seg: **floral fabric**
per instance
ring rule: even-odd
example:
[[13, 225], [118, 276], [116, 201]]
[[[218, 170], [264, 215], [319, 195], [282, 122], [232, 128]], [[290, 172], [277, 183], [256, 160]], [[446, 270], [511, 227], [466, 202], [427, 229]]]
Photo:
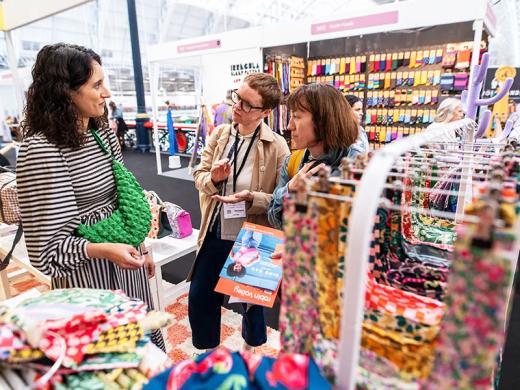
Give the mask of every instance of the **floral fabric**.
[[306, 355], [298, 354], [282, 354], [277, 358], [265, 357], [259, 354], [231, 352], [223, 347], [201, 355], [194, 360], [185, 360], [174, 367], [152, 379], [143, 389], [148, 390], [214, 389], [223, 390], [257, 389], [274, 390], [332, 389], [332, 388], [325, 378], [321, 375], [314, 361]]
[[440, 337], [436, 353], [436, 358], [433, 370], [427, 384], [429, 389], [448, 388], [486, 389], [492, 388], [492, 375], [496, 365], [496, 359], [505, 339], [505, 325], [507, 314], [506, 306], [513, 273], [510, 260], [505, 254], [513, 253], [514, 233], [495, 231], [492, 248], [484, 248], [471, 243], [478, 227], [470, 225], [460, 225], [459, 230], [459, 238], [456, 244], [456, 256], [448, 282], [447, 312], [441, 327]]
[[312, 349], [314, 341], [320, 333], [320, 325], [318, 309], [318, 297], [316, 292], [314, 276], [317, 220], [316, 215], [315, 205], [310, 204], [311, 212], [309, 214], [306, 206], [297, 205], [294, 199], [289, 196], [286, 200], [286, 205], [284, 209], [285, 253], [283, 268], [282, 296], [279, 323], [282, 351], [288, 353], [309, 353]]

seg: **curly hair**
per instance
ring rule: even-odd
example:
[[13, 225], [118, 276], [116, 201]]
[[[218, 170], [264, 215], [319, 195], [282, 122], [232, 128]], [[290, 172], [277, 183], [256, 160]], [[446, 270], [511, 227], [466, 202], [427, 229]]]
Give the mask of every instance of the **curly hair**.
[[[45, 46], [38, 53], [32, 72], [33, 80], [28, 90], [26, 106], [24, 112], [25, 117], [21, 125], [24, 137], [36, 135], [43, 135], [51, 142], [59, 146], [78, 148], [84, 143], [85, 135], [81, 130], [82, 119], [71, 98], [71, 92], [76, 91], [89, 80], [93, 72], [92, 60], [101, 65], [101, 57], [92, 50], [78, 45], [59, 43]], [[89, 128], [98, 129], [104, 129], [108, 127], [108, 112], [105, 106], [105, 114], [100, 117], [89, 119]]]

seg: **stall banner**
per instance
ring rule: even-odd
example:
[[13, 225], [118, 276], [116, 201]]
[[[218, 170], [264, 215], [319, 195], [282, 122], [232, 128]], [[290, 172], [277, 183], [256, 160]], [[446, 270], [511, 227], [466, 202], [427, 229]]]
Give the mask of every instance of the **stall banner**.
[[311, 24], [311, 35], [323, 34], [351, 30], [391, 24], [397, 24], [399, 21], [399, 11], [391, 11], [375, 14], [355, 17]]
[[254, 73], [258, 73], [262, 72], [260, 63], [256, 61], [249, 62], [239, 62], [230, 65], [230, 72], [231, 82], [234, 87], [238, 87], [245, 77], [250, 74]]

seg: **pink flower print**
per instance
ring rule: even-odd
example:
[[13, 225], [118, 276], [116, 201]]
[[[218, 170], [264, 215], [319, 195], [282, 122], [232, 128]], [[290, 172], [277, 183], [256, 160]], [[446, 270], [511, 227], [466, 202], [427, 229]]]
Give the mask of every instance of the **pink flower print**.
[[244, 352], [240, 352], [240, 354], [244, 360], [248, 369], [249, 374], [250, 378], [253, 378], [256, 371], [256, 370], [260, 364], [263, 357], [261, 354], [251, 353], [252, 352], [242, 351]]
[[499, 283], [505, 276], [505, 272], [503, 268], [499, 266], [492, 266], [488, 271], [488, 276], [490, 280], [494, 283]]
[[451, 334], [457, 331], [457, 327], [451, 322], [445, 322], [447, 323], [443, 324], [444, 329], [442, 330], [446, 332], [446, 334]]
[[487, 285], [486, 281], [482, 275], [478, 275], [473, 281], [475, 289], [479, 291], [484, 291], [487, 289]]
[[280, 356], [272, 366], [272, 371], [267, 372], [266, 377], [269, 383], [272, 387], [276, 387], [279, 382], [288, 389], [293, 390], [302, 390], [308, 388], [307, 375], [309, 360], [308, 356], [300, 354], [285, 354]]
[[469, 341], [465, 340], [466, 341], [461, 341], [459, 344], [459, 348], [462, 356], [471, 356], [473, 353], [473, 346]]
[[233, 360], [231, 354], [227, 349], [223, 348], [218, 348], [205, 357], [203, 361], [198, 364], [196, 371], [203, 374], [207, 372], [211, 368], [218, 373], [226, 373], [230, 371], [233, 364]]
[[193, 360], [185, 360], [180, 363], [172, 369], [168, 378], [167, 386], [167, 390], [176, 390], [180, 389], [194, 372], [196, 371], [197, 365]]

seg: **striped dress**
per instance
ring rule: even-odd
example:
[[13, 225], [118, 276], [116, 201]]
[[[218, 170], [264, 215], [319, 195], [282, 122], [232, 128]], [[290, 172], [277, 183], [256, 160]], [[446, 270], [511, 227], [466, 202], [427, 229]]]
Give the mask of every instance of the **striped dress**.
[[[87, 254], [86, 248], [88, 241], [75, 235], [74, 231], [81, 224], [92, 224], [111, 215], [116, 207], [116, 190], [110, 157], [103, 152], [89, 131], [85, 144], [77, 149], [61, 148], [50, 142], [43, 136], [34, 136], [26, 138], [19, 151], [16, 176], [19, 202], [26, 245], [31, 263], [42, 272], [52, 278], [52, 288], [80, 288], [121, 289], [130, 297], [140, 299], [147, 303], [150, 309], [154, 307], [146, 267], [135, 270], [123, 269], [106, 259], [91, 259]], [[110, 129], [98, 131], [105, 144], [109, 145], [115, 158], [122, 161], [122, 156], [117, 139], [112, 131]], [[164, 342], [159, 331], [152, 333], [152, 341], [164, 350]]]

